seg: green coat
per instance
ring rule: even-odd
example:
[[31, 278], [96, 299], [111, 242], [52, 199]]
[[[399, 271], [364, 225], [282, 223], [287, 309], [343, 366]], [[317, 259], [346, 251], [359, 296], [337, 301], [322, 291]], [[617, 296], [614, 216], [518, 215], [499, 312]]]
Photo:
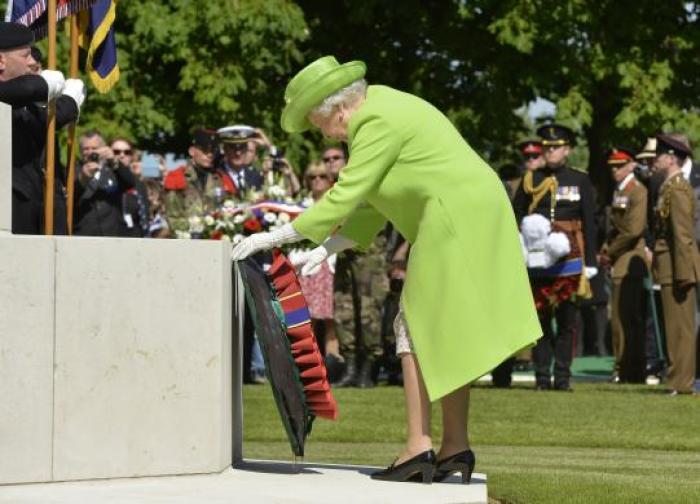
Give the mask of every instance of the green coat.
[[337, 230], [366, 248], [388, 219], [412, 245], [402, 297], [402, 304], [417, 357], [431, 400], [435, 400], [487, 373], [505, 359], [535, 342], [542, 333], [537, 317], [521, 250], [515, 218], [505, 191], [497, 175], [468, 145], [446, 117], [430, 104], [414, 96], [383, 86], [369, 86], [365, 103], [351, 116], [348, 133], [350, 158], [337, 183], [313, 206], [293, 222], [294, 229], [318, 244]]

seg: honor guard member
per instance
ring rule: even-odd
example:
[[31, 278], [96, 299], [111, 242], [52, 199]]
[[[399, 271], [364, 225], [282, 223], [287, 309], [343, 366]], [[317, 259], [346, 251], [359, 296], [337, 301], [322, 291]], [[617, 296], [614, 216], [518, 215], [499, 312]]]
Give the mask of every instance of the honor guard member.
[[[84, 84], [78, 79], [65, 80], [61, 72], [47, 70], [38, 75], [33, 74], [35, 61], [30, 50], [34, 39], [31, 29], [19, 24], [0, 21], [0, 101], [12, 106], [12, 231], [16, 234], [43, 234], [44, 200], [44, 179], [47, 118], [46, 101], [56, 98], [56, 127], [60, 128], [76, 120], [81, 106], [85, 98]], [[67, 234], [64, 174], [57, 157], [54, 196], [55, 209], [54, 234]]]
[[[528, 215], [537, 213], [550, 220], [552, 230], [565, 233], [570, 243], [570, 253], [553, 266], [544, 270], [530, 270], [530, 279], [543, 333], [532, 351], [537, 390], [547, 390], [551, 388], [551, 364], [554, 356], [554, 386], [555, 390], [570, 391], [570, 382], [574, 335], [576, 330], [576, 297], [591, 298], [589, 279], [597, 273], [595, 247], [594, 199], [592, 186], [587, 175], [567, 166], [567, 158], [574, 140], [574, 134], [569, 128], [556, 124], [549, 124], [538, 128], [537, 133], [542, 139], [545, 167], [524, 173], [523, 181], [513, 201], [514, 208], [518, 222]], [[556, 335], [553, 328], [553, 319], [556, 320]]]
[[647, 189], [635, 176], [636, 162], [632, 151], [625, 148], [614, 148], [610, 153], [607, 162], [616, 185], [611, 206], [610, 230], [601, 252], [601, 262], [610, 267], [613, 282], [611, 323], [613, 352], [615, 360], [613, 381], [643, 383], [645, 379], [645, 354], [647, 293], [644, 288], [644, 281], [648, 271], [645, 259], [645, 235], [647, 208]]
[[661, 286], [665, 331], [670, 362], [667, 373], [667, 382], [672, 394], [693, 393], [694, 389], [696, 358], [696, 292], [695, 287], [700, 278], [700, 257], [694, 236], [695, 196], [690, 184], [684, 179], [681, 167], [690, 153], [688, 146], [670, 135], [658, 135], [655, 166], [667, 177], [661, 187], [656, 208], [656, 227], [653, 266], [655, 279]]

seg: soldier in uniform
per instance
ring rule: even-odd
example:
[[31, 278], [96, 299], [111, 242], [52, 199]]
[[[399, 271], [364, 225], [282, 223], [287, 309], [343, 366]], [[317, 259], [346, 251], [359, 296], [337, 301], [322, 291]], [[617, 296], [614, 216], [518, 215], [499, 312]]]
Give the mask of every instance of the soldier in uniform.
[[613, 351], [615, 360], [614, 381], [643, 383], [645, 379], [645, 343], [647, 294], [644, 288], [644, 280], [647, 275], [644, 234], [646, 229], [647, 191], [643, 184], [636, 179], [634, 172], [636, 165], [634, 155], [630, 149], [616, 148], [611, 151], [607, 163], [612, 172], [612, 176], [617, 185], [613, 196], [610, 221], [611, 228], [601, 252], [601, 261], [612, 268], [613, 289], [611, 318]]
[[[85, 89], [82, 81], [75, 79], [65, 80], [61, 72], [48, 70], [36, 75], [35, 61], [30, 50], [34, 39], [31, 29], [19, 24], [0, 21], [0, 101], [12, 106], [12, 231], [16, 234], [43, 234], [44, 202], [44, 181], [47, 111], [43, 104], [49, 99], [56, 99], [56, 127], [60, 128], [76, 120], [85, 97]], [[67, 233], [65, 182], [65, 174], [56, 155], [54, 198], [54, 234], [63, 234]]]
[[[595, 205], [592, 186], [586, 174], [568, 167], [566, 163], [574, 138], [573, 132], [567, 127], [556, 124], [548, 124], [536, 130], [542, 141], [545, 167], [526, 173], [513, 201], [516, 217], [519, 223], [528, 214], [538, 213], [551, 221], [552, 230], [565, 233], [569, 239], [571, 251], [567, 257], [548, 270], [541, 272], [530, 271], [532, 287], [543, 333], [532, 352], [536, 381], [536, 390], [547, 390], [551, 388], [551, 364], [554, 356], [554, 386], [555, 390], [570, 391], [570, 382], [574, 335], [576, 330], [576, 297], [591, 297], [588, 278], [597, 274], [595, 249], [594, 245], [595, 233], [594, 211]], [[557, 330], [555, 335], [552, 320], [556, 320]]]
[[218, 144], [215, 130], [199, 128], [193, 131], [191, 145], [188, 151], [190, 159], [186, 165], [177, 168], [166, 173], [163, 180], [164, 192], [164, 205], [167, 218], [173, 232], [189, 232], [189, 218], [193, 216], [199, 216], [213, 209], [221, 203], [226, 192], [223, 186], [222, 176], [214, 170], [214, 158]]
[[[381, 342], [383, 305], [389, 290], [389, 280], [386, 274], [386, 259], [384, 253], [386, 245], [386, 236], [379, 235], [366, 253], [347, 250], [338, 254], [334, 279], [334, 320], [340, 347], [340, 352], [346, 362], [345, 372], [336, 383], [340, 387], [371, 387], [376, 383], [373, 374], [376, 359], [381, 355], [383, 350]], [[323, 161], [332, 173], [339, 174], [346, 162], [343, 147], [328, 147], [323, 154]]]
[[670, 363], [667, 374], [667, 382], [672, 394], [693, 393], [695, 377], [696, 340], [695, 331], [696, 285], [700, 279], [700, 257], [694, 237], [695, 195], [690, 185], [684, 178], [681, 168], [690, 153], [688, 146], [671, 135], [658, 135], [655, 165], [657, 170], [665, 174], [666, 178], [661, 187], [656, 208], [656, 227], [653, 265], [654, 275], [661, 288], [665, 329]]

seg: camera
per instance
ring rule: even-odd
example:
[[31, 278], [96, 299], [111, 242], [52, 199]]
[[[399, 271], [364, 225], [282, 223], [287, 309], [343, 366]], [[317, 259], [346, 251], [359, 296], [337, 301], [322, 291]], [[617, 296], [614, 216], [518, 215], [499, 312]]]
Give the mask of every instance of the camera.
[[275, 146], [270, 146], [270, 156], [272, 159], [272, 170], [275, 172], [280, 172], [286, 165], [284, 158], [284, 153], [282, 149], [280, 149]]
[[99, 154], [97, 152], [93, 152], [89, 154], [88, 153], [86, 160], [88, 162], [99, 162], [100, 158]]

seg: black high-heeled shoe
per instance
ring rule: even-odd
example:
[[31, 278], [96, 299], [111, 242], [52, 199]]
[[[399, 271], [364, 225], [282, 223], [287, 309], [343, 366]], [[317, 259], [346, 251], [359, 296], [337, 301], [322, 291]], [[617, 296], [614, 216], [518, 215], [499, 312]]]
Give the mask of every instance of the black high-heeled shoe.
[[471, 480], [471, 476], [475, 465], [475, 455], [471, 449], [468, 449], [436, 462], [436, 466], [433, 478], [433, 481], [439, 482], [443, 481], [453, 473], [461, 472], [462, 484], [469, 484]]
[[435, 451], [431, 449], [421, 453], [406, 461], [400, 464], [396, 465], [392, 463], [389, 467], [371, 474], [372, 479], [387, 481], [413, 481], [417, 480], [427, 484], [432, 482], [435, 469], [436, 459]]

